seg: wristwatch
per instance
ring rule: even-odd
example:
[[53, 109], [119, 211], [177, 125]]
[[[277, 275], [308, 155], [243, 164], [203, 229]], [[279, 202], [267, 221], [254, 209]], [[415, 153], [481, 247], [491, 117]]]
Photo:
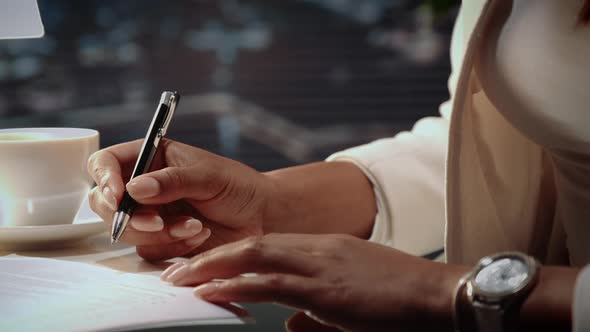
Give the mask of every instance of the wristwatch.
[[516, 330], [520, 308], [536, 284], [538, 277], [539, 264], [534, 258], [518, 252], [504, 252], [482, 258], [471, 272], [464, 276], [458, 284], [454, 302], [455, 318], [455, 330], [462, 332], [503, 332]]

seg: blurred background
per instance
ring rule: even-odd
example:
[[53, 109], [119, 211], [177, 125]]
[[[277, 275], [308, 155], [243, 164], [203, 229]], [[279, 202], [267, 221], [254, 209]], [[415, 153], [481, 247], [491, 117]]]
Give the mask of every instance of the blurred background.
[[[183, 96], [169, 132], [169, 137], [243, 162], [261, 171], [321, 160], [336, 151], [408, 130], [419, 118], [437, 114], [438, 105], [448, 98], [446, 81], [450, 72], [448, 49], [452, 27], [458, 8], [458, 0], [414, 0], [140, 0], [38, 0], [46, 33], [42, 39], [18, 40], [0, 40], [0, 128], [51, 126], [69, 126], [93, 128], [101, 132], [101, 147], [144, 137], [162, 90], [178, 90]], [[249, 305], [249, 309], [259, 323], [255, 326], [198, 328], [201, 331], [277, 331], [283, 329], [283, 321], [292, 311], [269, 305]]]

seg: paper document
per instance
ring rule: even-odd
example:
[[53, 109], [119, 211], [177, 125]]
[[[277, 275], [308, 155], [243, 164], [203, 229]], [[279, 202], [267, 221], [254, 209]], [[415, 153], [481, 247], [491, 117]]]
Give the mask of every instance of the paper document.
[[192, 293], [192, 288], [171, 286], [161, 281], [157, 277], [125, 273], [88, 264], [41, 258], [0, 258], [0, 332], [23, 331], [115, 331], [170, 326], [208, 324], [222, 323], [227, 324], [243, 322], [237, 315], [225, 309], [198, 299]]

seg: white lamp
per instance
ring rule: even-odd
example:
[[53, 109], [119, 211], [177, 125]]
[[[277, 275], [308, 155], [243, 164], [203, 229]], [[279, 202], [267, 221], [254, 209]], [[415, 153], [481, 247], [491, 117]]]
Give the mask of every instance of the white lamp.
[[38, 5], [36, 0], [0, 0], [0, 39], [41, 38], [44, 34], [44, 29], [39, 10]]

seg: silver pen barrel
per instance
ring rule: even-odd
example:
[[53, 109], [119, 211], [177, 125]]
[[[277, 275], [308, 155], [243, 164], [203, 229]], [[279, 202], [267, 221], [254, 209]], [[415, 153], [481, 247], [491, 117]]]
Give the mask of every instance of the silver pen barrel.
[[112, 234], [111, 240], [111, 244], [113, 244], [119, 240], [119, 239], [122, 235], [130, 219], [130, 215], [126, 214], [125, 212], [119, 211], [115, 213], [115, 215], [113, 219], [112, 228], [111, 234]]

